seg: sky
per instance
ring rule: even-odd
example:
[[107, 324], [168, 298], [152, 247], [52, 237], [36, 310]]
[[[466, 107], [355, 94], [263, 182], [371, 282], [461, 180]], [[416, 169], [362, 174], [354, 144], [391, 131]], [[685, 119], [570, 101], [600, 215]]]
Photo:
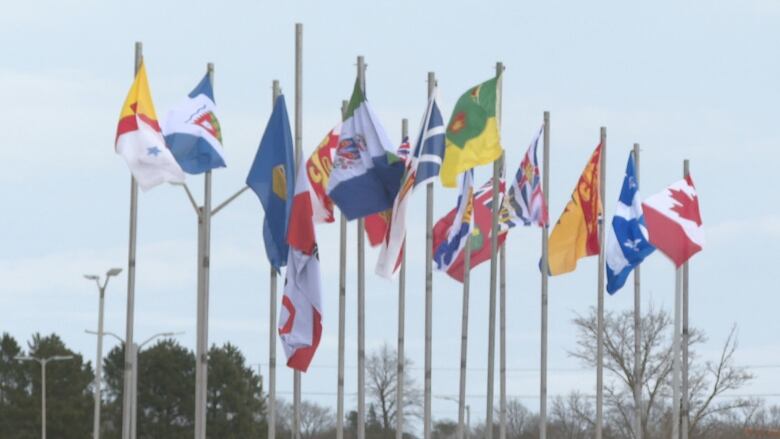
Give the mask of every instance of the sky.
[[[435, 71], [446, 118], [461, 92], [493, 75], [496, 61], [504, 62], [502, 138], [510, 174], [514, 173], [546, 110], [551, 112], [550, 217], [560, 215], [604, 125], [607, 129], [606, 212], [613, 213], [630, 147], [641, 143], [641, 192], [649, 196], [681, 177], [683, 159], [690, 159], [708, 243], [691, 263], [691, 324], [709, 337], [696, 353], [704, 360], [715, 359], [733, 324], [738, 328], [737, 364], [750, 366], [756, 380], [737, 393], [780, 401], [777, 249], [780, 244], [780, 210], [772, 182], [780, 159], [779, 86], [780, 1], [532, 2], [387, 1], [191, 2], [137, 2], [133, 5], [87, 0], [14, 2], [0, 14], [0, 97], [0, 163], [6, 165], [0, 175], [0, 329], [26, 342], [34, 332], [61, 334], [67, 345], [94, 362], [95, 338], [83, 332], [97, 327], [98, 291], [81, 275], [127, 265], [129, 172], [112, 148], [119, 111], [133, 78], [133, 43], [140, 40], [159, 117], [184, 98], [204, 75], [207, 61], [215, 63], [215, 90], [228, 167], [214, 172], [214, 205], [241, 189], [270, 112], [272, 79], [279, 79], [290, 106], [294, 97], [294, 23], [303, 23], [303, 151], [307, 156], [339, 119], [341, 102], [352, 90], [357, 54], [366, 56], [366, 94], [394, 142], [400, 142], [401, 118], [407, 118], [414, 133], [427, 103], [427, 72]], [[161, 331], [185, 331], [177, 340], [195, 348], [196, 217], [181, 188], [165, 185], [139, 195], [135, 334], [138, 341]], [[269, 270], [262, 243], [262, 208], [249, 191], [212, 219], [209, 342], [236, 344], [266, 377], [269, 339]], [[539, 402], [540, 230], [520, 227], [507, 240], [507, 393], [537, 411]], [[575, 390], [594, 394], [595, 373], [568, 355], [577, 345], [572, 319], [596, 304], [596, 259], [581, 260], [576, 272], [550, 279], [549, 393], [554, 397]], [[457, 418], [457, 404], [441, 398], [457, 395], [461, 300], [460, 285], [440, 273], [433, 273], [433, 417]], [[338, 312], [338, 225], [318, 225], [324, 305], [324, 336], [309, 373], [303, 376], [303, 397], [335, 408]], [[418, 191], [410, 202], [408, 254], [406, 352], [414, 364], [412, 375], [421, 387], [424, 352], [424, 196]], [[472, 271], [467, 389], [473, 422], [484, 418], [485, 406], [489, 267], [485, 264]], [[366, 253], [366, 342], [369, 352], [397, 339], [397, 285], [372, 274], [378, 250]], [[356, 223], [348, 224], [346, 408], [356, 405]], [[643, 305], [671, 310], [675, 273], [670, 262], [657, 253], [642, 265]], [[124, 336], [127, 280], [124, 273], [110, 282], [106, 298], [105, 329]], [[454, 207], [457, 191], [435, 187], [435, 218]], [[608, 313], [633, 309], [633, 296], [628, 288], [605, 300]], [[279, 396], [291, 400], [292, 372], [282, 366], [277, 375]], [[202, 177], [190, 175], [187, 182], [198, 200], [202, 200]], [[477, 169], [477, 185], [488, 178], [489, 166]]]

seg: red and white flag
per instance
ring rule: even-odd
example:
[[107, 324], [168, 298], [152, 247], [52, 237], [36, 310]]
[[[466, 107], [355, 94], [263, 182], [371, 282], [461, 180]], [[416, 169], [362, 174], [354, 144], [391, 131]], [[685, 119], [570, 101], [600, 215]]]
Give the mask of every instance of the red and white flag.
[[668, 257], [679, 267], [695, 254], [703, 249], [705, 240], [697, 194], [692, 180], [689, 176], [684, 179], [674, 183], [661, 192], [645, 199], [642, 205], [650, 242]]
[[288, 367], [305, 372], [308, 368], [319, 344], [322, 332], [322, 307], [320, 283], [320, 270], [318, 250], [314, 227], [312, 202], [309, 187], [309, 181], [305, 172], [305, 166], [302, 161], [299, 166], [287, 234], [287, 239], [290, 246], [288, 258], [284, 292], [279, 321], [279, 335], [286, 354]]

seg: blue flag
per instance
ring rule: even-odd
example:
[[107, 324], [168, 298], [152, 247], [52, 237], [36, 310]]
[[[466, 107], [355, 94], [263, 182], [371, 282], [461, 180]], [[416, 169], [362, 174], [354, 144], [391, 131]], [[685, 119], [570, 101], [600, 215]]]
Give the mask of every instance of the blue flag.
[[292, 197], [295, 185], [293, 143], [284, 97], [280, 95], [277, 99], [259, 146], [258, 151], [246, 180], [246, 184], [256, 193], [262, 204], [265, 214], [263, 233], [266, 252], [271, 265], [277, 269], [286, 265], [288, 256], [287, 229], [292, 203]]
[[413, 158], [416, 168], [416, 178], [414, 187], [427, 182], [438, 177], [445, 151], [445, 128], [440, 110], [436, 101], [436, 90], [435, 88], [430, 98], [413, 154]]
[[606, 245], [606, 258], [607, 290], [612, 295], [624, 285], [630, 272], [656, 249], [649, 241], [640, 199], [638, 183], [635, 172], [633, 154], [631, 154], [627, 164], [626, 173], [615, 213], [611, 225], [607, 230]]
[[180, 105], [169, 112], [164, 123], [163, 128], [166, 143], [180, 166], [187, 174], [199, 174], [218, 167], [225, 167], [220, 124], [215, 114], [216, 108], [211, 81], [207, 74]]

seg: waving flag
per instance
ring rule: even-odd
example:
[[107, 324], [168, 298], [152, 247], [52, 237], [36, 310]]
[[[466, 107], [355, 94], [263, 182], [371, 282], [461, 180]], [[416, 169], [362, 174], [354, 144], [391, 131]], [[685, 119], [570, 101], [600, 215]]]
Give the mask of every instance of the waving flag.
[[[376, 247], [384, 244], [386, 240], [393, 214], [399, 195], [397, 195], [394, 201], [393, 208], [367, 216], [364, 224], [365, 232], [371, 247]], [[404, 165], [405, 173], [408, 161], [407, 160], [409, 153], [410, 146], [408, 142], [408, 137], [405, 137], [395, 153]], [[406, 176], [402, 177], [401, 187], [403, 186]]]
[[350, 220], [363, 217], [390, 209], [398, 192], [404, 170], [402, 162], [393, 154], [388, 151], [391, 144], [385, 131], [366, 99], [357, 80], [341, 130], [339, 145], [336, 149], [333, 168], [328, 185], [328, 195], [345, 215]]
[[663, 191], [648, 198], [642, 204], [648, 229], [650, 242], [673, 261], [678, 268], [692, 256], [702, 250], [705, 242], [704, 231], [701, 218], [697, 193], [692, 178], [688, 177], [671, 185]]
[[184, 182], [185, 176], [183, 171], [166, 145], [159, 126], [150, 91], [144, 64], [141, 64], [131, 88], [121, 109], [115, 142], [115, 152], [124, 158], [133, 176], [141, 189], [145, 191], [164, 182]]
[[598, 234], [598, 221], [602, 213], [602, 202], [600, 198], [600, 159], [602, 148], [600, 144], [594, 151], [573, 192], [570, 200], [551, 233], [548, 246], [548, 267], [551, 275], [557, 275], [573, 271], [576, 267], [577, 261], [583, 257], [597, 255], [600, 250]]
[[328, 183], [333, 163], [333, 154], [339, 143], [339, 134], [341, 127], [340, 123], [326, 135], [306, 162], [306, 168], [309, 181], [310, 189], [312, 193], [312, 204], [315, 223], [330, 223], [334, 222], [334, 213], [332, 200], [328, 197], [327, 192]]
[[416, 176], [414, 184], [415, 189], [421, 184], [429, 182], [439, 176], [440, 171], [445, 152], [445, 130], [442, 116], [437, 103], [437, 89], [434, 88], [421, 124], [420, 131], [412, 156], [414, 161], [415, 172]]
[[457, 175], [469, 169], [495, 161], [500, 157], [503, 151], [501, 147], [498, 123], [496, 116], [497, 102], [497, 84], [500, 77], [496, 77], [472, 88], [461, 96], [457, 102], [449, 122], [446, 133], [446, 148], [443, 163], [441, 169], [441, 179], [444, 187], [455, 187]]
[[167, 115], [163, 128], [165, 136], [165, 141], [182, 169], [189, 174], [199, 174], [218, 167], [225, 167], [220, 124], [215, 114], [216, 108], [211, 81], [207, 73], [185, 101]]
[[628, 160], [626, 171], [615, 213], [611, 225], [607, 230], [605, 251], [606, 257], [607, 291], [611, 294], [622, 288], [630, 272], [655, 250], [654, 246], [648, 241], [648, 233], [645, 225], [639, 193], [639, 187], [635, 172], [633, 153]]
[[320, 282], [320, 264], [313, 220], [313, 213], [310, 190], [303, 163], [301, 163], [296, 183], [287, 237], [290, 248], [287, 265], [284, 293], [280, 315], [279, 335], [288, 360], [287, 366], [306, 373], [319, 344], [322, 333], [322, 306]]
[[531, 143], [522, 161], [505, 199], [505, 204], [509, 215], [508, 222], [511, 227], [519, 223], [528, 226], [535, 224], [543, 227], [549, 223], [547, 208], [542, 190], [541, 174], [537, 154], [539, 140], [544, 129], [543, 125]]
[[260, 143], [256, 156], [245, 183], [256, 193], [262, 204], [265, 214], [263, 233], [266, 253], [271, 264], [277, 270], [286, 264], [288, 257], [287, 230], [292, 202], [289, 192], [294, 187], [295, 181], [292, 137], [284, 97], [280, 95], [276, 100], [273, 110]]

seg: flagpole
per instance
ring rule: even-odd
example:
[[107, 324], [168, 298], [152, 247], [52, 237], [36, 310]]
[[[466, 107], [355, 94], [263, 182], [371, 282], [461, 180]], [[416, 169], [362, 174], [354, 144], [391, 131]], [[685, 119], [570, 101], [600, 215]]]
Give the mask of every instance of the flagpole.
[[500, 396], [500, 416], [499, 439], [506, 439], [506, 430], [507, 416], [506, 407], [507, 403], [506, 396], [506, 259], [505, 244], [499, 248], [499, 314], [500, 335], [499, 352]]
[[[357, 439], [365, 439], [365, 254], [365, 233], [364, 218], [359, 218], [357, 226], [358, 286], [357, 302], [358, 324], [358, 413]], [[359, 84], [365, 94], [365, 62], [363, 56], [357, 56], [357, 71]]]
[[[547, 367], [548, 333], [548, 278], [549, 274], [548, 259], [548, 243], [549, 225], [545, 224], [541, 231], [542, 251], [541, 274], [541, 327], [540, 384], [540, 421], [539, 425], [540, 439], [546, 439], [547, 413]], [[544, 120], [543, 139], [543, 195], [548, 211], [549, 209], [549, 182], [550, 134], [550, 111], [545, 111], [543, 115]]]
[[[276, 367], [277, 315], [276, 305], [277, 303], [277, 289], [278, 277], [277, 270], [269, 263], [270, 271], [269, 317], [269, 385], [268, 396], [269, 400], [268, 415], [268, 439], [275, 439], [276, 435]], [[272, 85], [272, 111], [274, 107], [276, 100], [281, 94], [279, 80], [273, 80]]]
[[[404, 419], [403, 413], [404, 405], [403, 394], [404, 396], [405, 358], [404, 350], [405, 336], [405, 300], [406, 278], [406, 241], [405, 237], [402, 249], [402, 258], [399, 276], [398, 317], [397, 363], [396, 407], [396, 439], [403, 439]], [[408, 119], [404, 118], [402, 121], [402, 142], [408, 135]], [[411, 160], [411, 156], [406, 159]]]
[[[425, 267], [425, 324], [424, 384], [424, 408], [423, 431], [423, 439], [431, 439], [432, 375], [432, 277], [433, 235], [433, 205], [434, 201], [433, 192], [433, 182], [426, 183], [426, 230]], [[434, 91], [436, 84], [435, 72], [428, 72], [428, 78], [427, 82], [428, 90], [428, 99], [430, 100]]]
[[[486, 439], [493, 439], [493, 414], [495, 339], [497, 268], [497, 249], [498, 219], [499, 177], [503, 156], [493, 163], [492, 195], [491, 253], [489, 306], [488, 357], [487, 384], [486, 425]], [[504, 68], [503, 63], [499, 62], [496, 65], [497, 86], [496, 95], [496, 117], [500, 131], [501, 124], [500, 109], [501, 109], [502, 75]]]
[[604, 297], [605, 275], [605, 227], [604, 220], [606, 208], [605, 197], [606, 177], [607, 127], [600, 127], [600, 143], [601, 147], [599, 173], [599, 191], [600, 201], [602, 205], [602, 212], [598, 224], [599, 251], [598, 262], [598, 281], [597, 304], [597, 358], [596, 409], [596, 439], [602, 439], [603, 421], [603, 378], [604, 356]]
[[[681, 434], [681, 439], [688, 439], [689, 407], [689, 373], [688, 369], [689, 353], [689, 264], [687, 260], [683, 265], [682, 270], [682, 385]], [[686, 178], [689, 176], [689, 159], [684, 159], [683, 173]]]
[[[642, 412], [641, 357], [641, 300], [640, 267], [638, 264], [634, 269], [634, 370], [634, 385], [635, 421], [635, 439], [642, 439]], [[634, 143], [633, 148], [634, 168], [635, 178], [638, 186], [640, 180], [640, 147], [638, 143]]]
[[[130, 347], [133, 342], [134, 316], [135, 274], [137, 229], [137, 212], [138, 190], [135, 178], [131, 177], [129, 228], [128, 262], [127, 279], [127, 297], [124, 375], [122, 428], [122, 439], [129, 439], [131, 414], [131, 390], [132, 372], [134, 364]], [[134, 75], [140, 70], [143, 59], [143, 50], [141, 42], [135, 42]]]
[[[464, 257], [464, 267], [462, 309], [461, 338], [460, 371], [459, 381], [458, 416], [457, 439], [464, 439], [468, 434], [465, 427], [466, 372], [467, 360], [468, 334], [468, 317], [469, 305], [471, 258], [471, 232], [466, 239]], [[472, 202], [468, 200], [462, 201], [466, 203]]]
[[[340, 233], [339, 256], [339, 309], [338, 332], [338, 368], [337, 391], [337, 408], [336, 431], [336, 439], [343, 439], [344, 405], [345, 333], [346, 284], [346, 258], [347, 220], [343, 213], [340, 213]], [[341, 108], [342, 120], [346, 117], [348, 102], [344, 100]]]
[[[295, 23], [295, 127], [294, 142], [296, 171], [301, 160], [302, 152], [301, 146], [302, 138], [302, 45], [303, 23]], [[294, 389], [293, 394], [293, 439], [300, 439], [300, 430], [301, 414], [300, 410], [301, 402], [301, 372], [294, 369], [293, 376], [293, 385]]]
[[673, 369], [672, 384], [673, 388], [672, 407], [672, 439], [679, 439], [680, 401], [680, 347], [681, 343], [680, 338], [681, 326], [680, 315], [681, 295], [682, 273], [682, 268], [675, 269], [675, 292], [674, 315], [673, 352]]

